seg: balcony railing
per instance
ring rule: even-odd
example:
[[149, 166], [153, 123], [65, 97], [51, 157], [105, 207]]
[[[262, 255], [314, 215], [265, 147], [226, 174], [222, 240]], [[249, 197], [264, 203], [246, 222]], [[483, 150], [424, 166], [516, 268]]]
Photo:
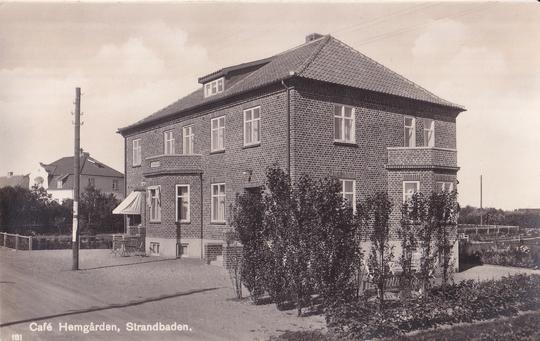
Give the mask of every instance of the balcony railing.
[[143, 167], [143, 175], [148, 176], [174, 174], [189, 174], [202, 173], [202, 156], [199, 154], [183, 155], [185, 154], [174, 154], [170, 155], [160, 155], [148, 157], [144, 160]]
[[457, 170], [457, 151], [454, 149], [441, 148], [435, 147], [388, 147], [388, 156], [387, 169], [446, 169]]

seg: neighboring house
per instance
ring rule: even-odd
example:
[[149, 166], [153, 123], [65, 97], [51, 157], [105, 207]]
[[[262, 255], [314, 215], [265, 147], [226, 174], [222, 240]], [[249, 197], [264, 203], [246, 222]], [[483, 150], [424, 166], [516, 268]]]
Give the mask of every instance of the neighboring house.
[[28, 174], [24, 175], [14, 175], [13, 172], [8, 172], [7, 176], [0, 176], [0, 188], [5, 187], [9, 187], [9, 186], [13, 187], [18, 186], [25, 188], [29, 188], [29, 176]]
[[[30, 173], [30, 182], [29, 186], [37, 185], [46, 189], [53, 199], [60, 202], [64, 200], [73, 198], [74, 170], [74, 156], [62, 158], [49, 164], [40, 163], [39, 166]], [[125, 181], [123, 174], [104, 164], [91, 157], [89, 153], [83, 152], [80, 157], [80, 189], [82, 193], [85, 188], [91, 185], [105, 193], [109, 194], [113, 194], [119, 199], [123, 199]]]
[[[395, 205], [392, 220], [394, 227], [400, 220], [399, 205], [416, 191], [451, 190], [457, 185], [456, 117], [464, 108], [440, 98], [376, 62], [331, 36], [311, 35], [307, 36], [304, 44], [268, 58], [224, 68], [199, 78], [200, 88], [157, 112], [131, 125], [118, 129], [125, 139], [125, 168], [127, 188], [133, 207], [141, 207], [141, 222], [146, 228], [146, 253], [173, 257], [182, 254], [193, 257], [212, 257], [220, 252], [225, 232], [230, 230], [230, 209], [238, 193], [265, 184], [265, 169], [276, 162], [290, 173], [294, 181], [303, 172], [315, 177], [334, 176], [341, 180], [343, 197], [355, 201], [381, 190], [388, 191]], [[395, 229], [391, 236], [397, 245]]]

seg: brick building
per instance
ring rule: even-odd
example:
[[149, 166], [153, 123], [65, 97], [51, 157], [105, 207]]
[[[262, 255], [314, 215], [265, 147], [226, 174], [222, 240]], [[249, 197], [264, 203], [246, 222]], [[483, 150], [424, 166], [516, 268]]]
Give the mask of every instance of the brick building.
[[[141, 213], [142, 225], [146, 227], [146, 253], [173, 257], [182, 254], [192, 257], [206, 257], [220, 252], [225, 232], [230, 229], [230, 207], [237, 194], [264, 183], [266, 168], [275, 163], [288, 170], [294, 179], [304, 172], [316, 177], [332, 175], [342, 180], [344, 196], [356, 201], [377, 191], [387, 190], [397, 205], [415, 191], [429, 192], [439, 189], [452, 189], [456, 184], [457, 163], [456, 152], [456, 116], [465, 109], [440, 98], [365, 56], [332, 36], [308, 35], [304, 44], [268, 58], [225, 68], [199, 78], [200, 88], [159, 111], [131, 125], [118, 129], [125, 139], [126, 193], [144, 198]], [[399, 212], [395, 209], [393, 220], [399, 221]]]

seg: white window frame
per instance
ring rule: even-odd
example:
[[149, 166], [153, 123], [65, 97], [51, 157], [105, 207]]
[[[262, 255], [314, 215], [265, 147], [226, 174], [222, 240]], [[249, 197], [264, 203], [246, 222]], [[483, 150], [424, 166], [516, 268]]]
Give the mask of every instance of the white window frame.
[[[189, 184], [177, 184], [175, 187], [175, 199], [176, 213], [175, 218], [177, 222], [185, 223], [189, 223], [190, 221], [190, 197], [191, 193]], [[186, 218], [184, 219], [179, 220], [179, 212], [180, 212], [178, 204], [178, 200], [179, 198], [186, 199], [187, 203], [187, 211]], [[185, 195], [179, 196], [178, 193], [178, 189], [181, 187], [186, 187], [187, 189], [187, 194]]]
[[164, 137], [164, 154], [166, 155], [170, 155], [175, 154], [175, 140], [172, 129], [167, 131], [164, 131], [163, 135]]
[[[412, 148], [416, 147], [416, 118], [411, 116], [404, 116], [404, 122], [403, 120], [404, 126], [404, 147], [407, 147]], [[407, 131], [408, 129], [412, 129], [412, 145], [408, 145], [408, 138]], [[412, 126], [408, 126], [406, 123], [407, 119], [412, 119]]]
[[183, 126], [183, 154], [186, 155], [190, 155], [194, 154], [193, 149], [194, 151], [194, 140], [193, 125]]
[[448, 192], [452, 192], [454, 188], [454, 183], [451, 181], [437, 181], [436, 184], [436, 189], [441, 192], [447, 191]]
[[[211, 119], [211, 152], [221, 151], [225, 150], [225, 142], [224, 144], [225, 138], [225, 116], [221, 116], [216, 118]], [[217, 127], [214, 127], [214, 122], [217, 122]], [[214, 138], [214, 133], [216, 134], [216, 138]]]
[[[262, 130], [261, 119], [261, 106], [256, 106], [251, 108], [245, 109], [243, 112], [244, 122], [243, 126], [244, 138], [244, 146], [248, 146], [259, 145], [261, 142], [261, 134]], [[257, 124], [258, 128], [258, 140], [254, 140], [255, 124]], [[258, 109], [258, 117], [256, 118], [253, 117], [256, 109]], [[247, 114], [251, 112], [251, 119], [247, 120]], [[248, 124], [252, 124], [250, 126], [249, 133], [247, 132], [248, 128]], [[248, 141], [248, 135], [251, 141]]]
[[92, 186], [93, 187], [95, 188], [95, 178], [93, 177], [89, 177], [88, 180], [88, 187]]
[[[211, 185], [211, 223], [225, 223], [226, 211], [226, 184], [224, 183], [214, 183], [212, 184]], [[223, 198], [223, 215], [222, 219], [220, 219], [219, 214], [219, 202], [220, 198]], [[217, 216], [215, 216], [214, 207], [214, 200], [218, 200], [218, 209]], [[218, 194], [214, 194], [214, 187], [218, 187]], [[220, 193], [220, 187], [223, 186], [223, 193]]]
[[119, 180], [117, 179], [113, 179], [112, 182], [112, 190], [116, 192], [119, 191]]
[[222, 77], [204, 84], [204, 97], [206, 98], [215, 95], [224, 91], [224, 77]]
[[139, 137], [138, 139], [134, 139], [132, 142], [132, 165], [135, 166], [140, 166], [141, 164], [141, 140]]
[[[356, 143], [356, 134], [355, 117], [356, 115], [355, 108], [350, 106], [335, 104], [334, 107], [333, 133], [335, 142], [348, 143]], [[336, 118], [340, 119], [340, 128], [341, 136], [336, 136]], [[346, 125], [346, 121], [350, 121], [350, 126], [349, 139], [346, 139], [345, 135]], [[351, 117], [345, 117], [345, 112], [346, 108], [351, 109]], [[339, 109], [339, 113], [335, 112]]]
[[403, 181], [402, 185], [403, 203], [404, 203], [408, 200], [407, 195], [405, 191], [406, 184], [410, 184], [413, 183], [417, 185], [417, 191], [412, 194], [421, 192], [420, 191], [420, 181]]
[[[353, 212], [356, 213], [356, 180], [350, 179], [339, 179], [341, 183], [341, 189], [340, 193], [345, 200], [347, 194], [352, 194], [353, 196], [353, 201], [354, 202], [350, 203], [353, 209]], [[352, 192], [346, 192], [345, 189], [345, 183], [347, 182], [352, 182], [352, 186], [353, 190]]]
[[[156, 194], [155, 196], [150, 196], [149, 201], [150, 205], [149, 210], [149, 221], [152, 222], [161, 222], [161, 201], [159, 197], [161, 196], [161, 190], [160, 186], [149, 186], [147, 189], [147, 195], [151, 195], [152, 190], [154, 190]], [[154, 199], [156, 199], [157, 211], [156, 213], [157, 217], [153, 217], [153, 211]]]
[[[430, 147], [434, 147], [435, 145], [435, 122], [433, 119], [425, 118], [423, 120], [423, 125], [424, 125], [423, 129], [424, 135], [423, 133], [424, 142], [425, 146]], [[431, 139], [429, 139], [429, 136], [431, 136]]]
[[62, 189], [63, 187], [64, 181], [62, 180], [57, 180], [57, 189]]

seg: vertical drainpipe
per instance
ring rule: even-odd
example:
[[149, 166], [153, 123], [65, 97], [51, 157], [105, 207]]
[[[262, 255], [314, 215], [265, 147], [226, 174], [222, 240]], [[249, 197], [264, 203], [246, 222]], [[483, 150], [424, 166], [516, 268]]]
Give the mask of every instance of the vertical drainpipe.
[[[127, 196], [127, 137], [124, 137], [124, 192], [124, 200]], [[128, 231], [127, 216], [123, 214], [124, 220], [124, 233], [125, 235]]]
[[203, 239], [203, 190], [203, 182], [202, 173], [203, 172], [199, 173], [200, 185], [200, 221], [201, 245], [201, 260], [205, 259], [204, 258]]
[[286, 154], [287, 172], [290, 177], [291, 173], [291, 156], [290, 158], [291, 150], [291, 129], [290, 106], [290, 89], [285, 83], [283, 79], [281, 82], [282, 86], [286, 89], [286, 124], [287, 128], [286, 143], [286, 150], [287, 148]]

